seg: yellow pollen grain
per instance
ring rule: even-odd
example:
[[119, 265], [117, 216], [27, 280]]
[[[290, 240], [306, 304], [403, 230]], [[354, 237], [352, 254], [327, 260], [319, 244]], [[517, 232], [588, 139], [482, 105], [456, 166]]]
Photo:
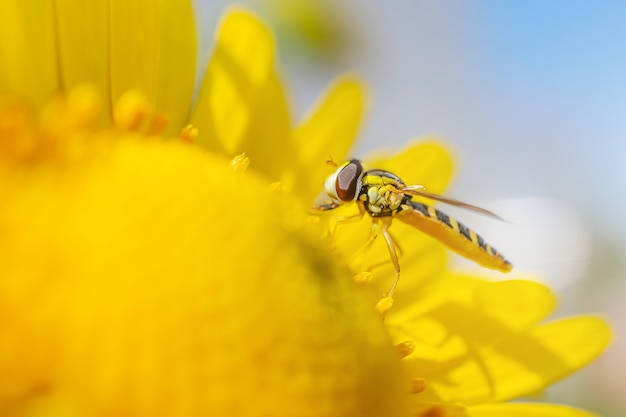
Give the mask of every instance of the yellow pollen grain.
[[244, 172], [248, 169], [250, 162], [250, 160], [248, 156], [244, 153], [241, 154], [236, 156], [232, 159], [231, 164], [231, 168], [236, 172]]
[[305, 217], [305, 224], [309, 225], [313, 225], [319, 223], [321, 219], [320, 218], [319, 216], [314, 214], [310, 214]]
[[276, 193], [280, 194], [285, 192], [287, 188], [286, 187], [281, 181], [277, 181], [270, 184], [270, 190]]

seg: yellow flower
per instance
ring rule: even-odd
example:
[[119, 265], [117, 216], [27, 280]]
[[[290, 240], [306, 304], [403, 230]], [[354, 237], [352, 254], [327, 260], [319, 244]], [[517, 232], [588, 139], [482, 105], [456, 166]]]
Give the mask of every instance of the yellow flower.
[[[337, 81], [305, 120], [294, 127], [275, 67], [274, 41], [268, 29], [251, 14], [237, 9], [227, 13], [218, 30], [215, 48], [196, 101], [192, 102], [195, 61], [195, 32], [190, 4], [186, 1], [86, 2], [60, 0], [35, 6], [11, 1], [0, 4], [0, 36], [7, 41], [0, 48], [0, 380], [0, 416], [183, 416], [187, 415], [284, 416], [402, 416], [587, 415], [567, 407], [500, 403], [539, 391], [599, 355], [610, 334], [599, 319], [582, 317], [541, 324], [555, 302], [544, 286], [520, 281], [493, 283], [452, 273], [445, 268], [445, 252], [438, 244], [407, 228], [396, 230], [405, 251], [402, 277], [394, 308], [383, 322], [373, 307], [392, 274], [387, 267], [377, 270], [371, 286], [359, 286], [350, 279], [364, 261], [346, 262], [365, 226], [362, 222], [340, 231], [334, 254], [322, 236], [324, 225], [307, 214], [326, 173], [325, 158], [344, 158], [359, 126], [364, 96], [360, 83], [349, 77]], [[439, 144], [415, 145], [397, 157], [376, 162], [412, 181], [426, 183], [431, 191], [441, 191], [452, 173], [449, 155]]]

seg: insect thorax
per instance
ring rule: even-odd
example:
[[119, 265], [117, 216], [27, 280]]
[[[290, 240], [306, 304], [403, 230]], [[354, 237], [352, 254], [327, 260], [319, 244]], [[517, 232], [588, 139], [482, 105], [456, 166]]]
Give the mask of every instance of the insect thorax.
[[397, 176], [389, 171], [379, 170], [367, 170], [363, 176], [362, 186], [358, 198], [362, 203], [366, 211], [373, 217], [388, 217], [393, 216], [399, 211], [400, 207], [409, 197], [397, 191], [405, 186], [404, 182]]

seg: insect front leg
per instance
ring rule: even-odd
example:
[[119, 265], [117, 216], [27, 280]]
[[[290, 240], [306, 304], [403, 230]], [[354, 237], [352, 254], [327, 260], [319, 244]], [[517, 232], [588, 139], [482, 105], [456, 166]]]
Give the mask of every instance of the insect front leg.
[[335, 221], [330, 228], [329, 233], [330, 238], [334, 238], [336, 231], [337, 227], [339, 226], [357, 222], [361, 220], [365, 214], [365, 210], [362, 204], [358, 204], [359, 209], [359, 213], [350, 216], [344, 217], [338, 217]]

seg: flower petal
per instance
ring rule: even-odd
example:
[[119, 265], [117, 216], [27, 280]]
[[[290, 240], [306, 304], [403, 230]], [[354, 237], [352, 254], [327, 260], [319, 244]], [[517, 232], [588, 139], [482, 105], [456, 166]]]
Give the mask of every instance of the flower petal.
[[151, 0], [140, 0], [129, 2], [122, 0], [110, 0], [110, 65], [111, 99], [114, 104], [121, 95], [130, 90], [140, 90], [150, 103], [156, 103], [158, 82], [160, 50], [160, 11], [159, 2]]
[[554, 308], [556, 304], [556, 299], [548, 287], [536, 282], [524, 280], [507, 280], [484, 285], [477, 289], [475, 301], [476, 306], [492, 317], [497, 317], [499, 321], [510, 329], [517, 330], [525, 330], [531, 325], [545, 318]]
[[81, 83], [89, 83], [95, 88], [101, 98], [105, 100], [106, 116], [110, 122], [112, 112], [110, 98], [110, 66], [109, 43], [110, 29], [109, 25], [110, 1], [55, 0], [55, 9], [58, 29], [59, 51], [59, 62], [61, 88], [67, 91]]
[[504, 416], [511, 417], [597, 417], [597, 415], [578, 409], [562, 405], [548, 404], [520, 403], [518, 404], [490, 404], [468, 407], [467, 412], [470, 417], [500, 417]]
[[190, 114], [195, 81], [197, 45], [195, 20], [191, 1], [186, 0], [161, 1], [160, 24], [160, 50], [159, 73], [157, 89], [156, 110], [169, 115], [170, 121], [165, 134], [176, 135], [188, 122]]
[[[405, 323], [410, 326], [412, 320], [428, 314], [428, 312], [447, 303], [463, 304], [465, 308], [478, 310], [485, 317], [497, 320], [499, 326], [504, 326], [510, 331], [524, 331], [548, 315], [554, 308], [556, 301], [549, 289], [541, 284], [531, 281], [517, 280], [490, 282], [476, 277], [464, 276], [444, 276], [442, 260], [438, 268], [426, 268], [433, 272], [430, 278], [414, 279], [420, 272], [420, 268], [424, 268], [424, 264], [428, 264], [433, 254], [415, 255], [421, 259], [408, 259], [402, 264], [407, 266], [402, 278], [402, 286], [397, 291], [395, 307], [389, 318], [391, 323]], [[456, 321], [450, 318], [450, 322]]]
[[55, 41], [56, 33], [53, 2], [38, 2], [1, 1], [0, 6], [0, 38], [2, 42], [0, 48], [0, 93], [20, 95], [36, 105], [41, 105], [58, 89], [57, 54]]
[[205, 74], [197, 101], [190, 120], [199, 130], [198, 143], [231, 156], [245, 152], [250, 158], [250, 167], [264, 174], [274, 181], [282, 179], [293, 184], [293, 178], [285, 178], [285, 173], [297, 165], [296, 151], [291, 142], [291, 122], [283, 90], [274, 68], [275, 46], [273, 37], [269, 29], [253, 15], [240, 9], [234, 8], [227, 12], [216, 33], [216, 47]]
[[452, 300], [448, 303], [425, 313], [410, 327], [413, 337], [419, 344], [416, 350], [420, 353], [414, 358], [408, 358], [406, 362], [412, 369], [412, 374], [428, 379], [431, 390], [424, 394], [438, 400], [473, 404], [488, 401], [506, 401], [536, 393], [582, 367], [598, 356], [605, 348], [610, 338], [610, 332], [606, 323], [595, 317], [580, 317], [561, 320], [520, 333], [510, 329], [496, 317], [490, 317], [475, 309], [469, 308]]
[[365, 103], [365, 95], [363, 83], [351, 77], [343, 77], [333, 83], [307, 117], [294, 131], [294, 140], [300, 156], [300, 163], [302, 167], [301, 179], [294, 191], [302, 195], [305, 201], [311, 201], [320, 191], [323, 180], [329, 173], [328, 167], [323, 162], [331, 158], [338, 163], [344, 162], [349, 149], [353, 146], [364, 111]]
[[383, 158], [379, 155], [375, 155], [371, 158], [367, 158], [368, 168], [378, 168], [388, 170], [399, 176], [408, 185], [424, 185], [430, 193], [442, 193], [448, 185], [452, 177], [453, 169], [453, 160], [449, 151], [441, 142], [434, 139], [428, 140], [421, 138], [419, 142], [415, 142], [402, 151], [389, 158]]

